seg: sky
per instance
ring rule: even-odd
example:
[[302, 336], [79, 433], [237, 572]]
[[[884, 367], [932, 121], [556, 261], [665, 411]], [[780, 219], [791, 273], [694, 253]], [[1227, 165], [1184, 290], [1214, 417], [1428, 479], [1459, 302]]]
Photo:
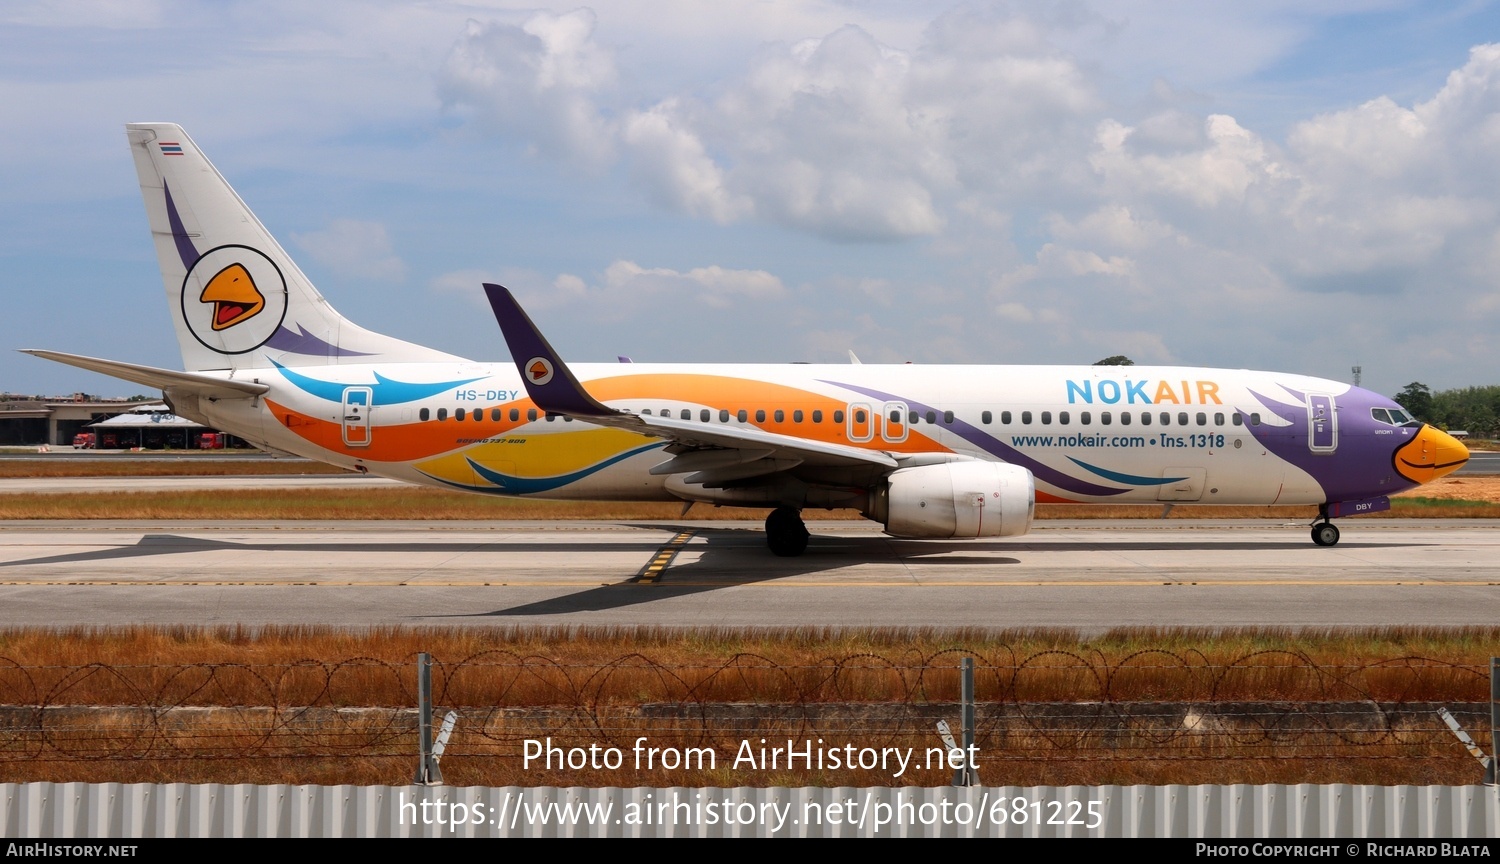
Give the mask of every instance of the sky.
[[1493, 2], [1087, 2], [941, 3], [664, 0], [561, 4], [253, 0], [11, 0], [0, 7], [0, 104], [11, 132], [0, 140], [0, 392], [124, 396], [140, 387], [14, 352], [45, 348], [181, 369], [123, 126], [128, 121], [179, 122], [339, 312], [365, 327], [481, 361], [507, 358], [480, 282], [509, 285], [563, 356], [574, 361], [735, 362], [869, 362], [1080, 365], [1122, 353], [1138, 363], [1264, 369], [1349, 381], [1358, 364], [1366, 387], [1391, 396], [1414, 380], [1436, 389], [1500, 383], [1500, 8]]

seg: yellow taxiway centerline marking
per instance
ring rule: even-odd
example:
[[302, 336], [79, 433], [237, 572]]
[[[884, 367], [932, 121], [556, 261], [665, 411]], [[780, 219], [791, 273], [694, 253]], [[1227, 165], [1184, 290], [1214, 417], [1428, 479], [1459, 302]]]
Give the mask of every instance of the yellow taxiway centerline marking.
[[629, 581], [639, 584], [654, 584], [659, 580], [662, 574], [675, 558], [685, 544], [697, 533], [690, 530], [680, 532], [658, 550], [643, 570]]

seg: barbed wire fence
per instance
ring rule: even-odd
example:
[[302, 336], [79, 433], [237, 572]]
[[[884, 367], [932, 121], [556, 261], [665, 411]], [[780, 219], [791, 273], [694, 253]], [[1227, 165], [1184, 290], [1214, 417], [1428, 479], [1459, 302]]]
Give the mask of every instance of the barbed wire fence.
[[[442, 770], [454, 778], [524, 780], [542, 751], [549, 784], [623, 779], [577, 759], [590, 748], [630, 754], [636, 779], [667, 777], [705, 783], [723, 779], [721, 766], [746, 757], [774, 756], [776, 748], [859, 751], [945, 752], [935, 724], [958, 720], [959, 660], [974, 657], [977, 700], [975, 736], [986, 781], [1007, 770], [1105, 766], [1116, 777], [1151, 779], [1173, 771], [1212, 775], [1218, 763], [1233, 763], [1249, 777], [1295, 763], [1343, 765], [1418, 778], [1475, 774], [1474, 763], [1436, 712], [1446, 706], [1490, 753], [1490, 664], [1460, 664], [1420, 657], [1329, 666], [1290, 651], [1255, 651], [1225, 662], [1196, 652], [1142, 651], [1114, 659], [1097, 652], [978, 653], [954, 649], [926, 655], [862, 653], [792, 664], [749, 653], [710, 663], [662, 662], [635, 652], [598, 663], [574, 663], [497, 649], [433, 664], [433, 701], [439, 714], [452, 709], [460, 716]], [[260, 766], [262, 772], [323, 761], [331, 769], [363, 760], [389, 782], [402, 782], [415, 758], [418, 726], [415, 657], [396, 662], [367, 657], [279, 664], [87, 665], [38, 667], [0, 656], [0, 772], [15, 774], [19, 766], [152, 765], [165, 772], [189, 762]], [[782, 755], [767, 778], [833, 780], [881, 775], [859, 764], [830, 767]], [[900, 782], [941, 783], [945, 774], [928, 772]], [[688, 752], [699, 754], [699, 765], [680, 764]], [[638, 764], [653, 747], [659, 758]]]

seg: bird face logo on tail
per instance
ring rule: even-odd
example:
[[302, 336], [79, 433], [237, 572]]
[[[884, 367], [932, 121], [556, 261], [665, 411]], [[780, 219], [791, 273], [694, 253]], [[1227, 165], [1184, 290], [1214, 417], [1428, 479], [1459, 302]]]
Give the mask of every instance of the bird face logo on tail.
[[253, 279], [242, 264], [234, 263], [220, 271], [208, 282], [199, 298], [200, 302], [213, 304], [212, 330], [219, 331], [234, 326], [260, 313], [265, 306], [265, 298], [256, 287]]
[[243, 354], [260, 347], [275, 334], [285, 316], [287, 308], [287, 290], [284, 277], [271, 259], [254, 248], [238, 245], [224, 245], [206, 252], [195, 261], [185, 277], [181, 294], [181, 311], [188, 328], [201, 344], [220, 354]]

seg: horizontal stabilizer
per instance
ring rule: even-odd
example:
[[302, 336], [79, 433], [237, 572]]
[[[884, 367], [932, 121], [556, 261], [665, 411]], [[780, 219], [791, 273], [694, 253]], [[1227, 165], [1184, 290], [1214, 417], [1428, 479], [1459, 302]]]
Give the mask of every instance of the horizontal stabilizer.
[[265, 393], [270, 389], [268, 385], [253, 382], [219, 378], [209, 375], [171, 370], [60, 352], [36, 349], [19, 349], [24, 353], [163, 390], [176, 389], [210, 399], [231, 398], [248, 398]]

